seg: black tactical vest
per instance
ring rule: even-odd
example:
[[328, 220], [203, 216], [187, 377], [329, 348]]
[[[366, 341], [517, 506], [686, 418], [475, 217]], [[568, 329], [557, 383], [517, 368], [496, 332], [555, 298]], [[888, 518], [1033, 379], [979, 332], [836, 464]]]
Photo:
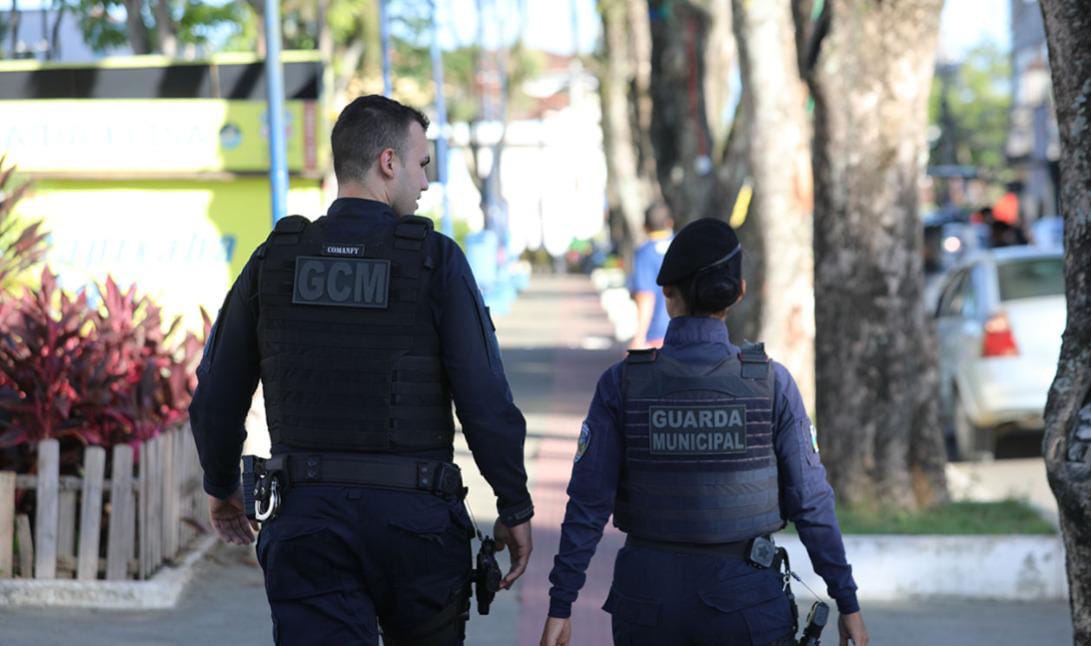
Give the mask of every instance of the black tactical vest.
[[427, 291], [433, 263], [423, 249], [432, 228], [431, 220], [413, 216], [374, 229], [366, 238], [352, 239], [330, 233], [330, 219], [323, 217], [312, 223], [299, 215], [280, 220], [259, 255], [262, 259], [259, 281], [260, 303], [258, 329], [261, 357], [261, 372], [271, 442], [312, 450], [335, 450], [392, 453], [452, 447], [453, 425], [450, 395], [440, 357], [440, 342], [430, 309]]
[[780, 512], [777, 464], [772, 444], [772, 372], [762, 346], [750, 346], [738, 356], [732, 356], [717, 364], [682, 363], [661, 352], [646, 351], [630, 353], [623, 368], [623, 398], [626, 452], [614, 513], [616, 527], [638, 538], [688, 543], [726, 543], [746, 540], [781, 529], [785, 525]]

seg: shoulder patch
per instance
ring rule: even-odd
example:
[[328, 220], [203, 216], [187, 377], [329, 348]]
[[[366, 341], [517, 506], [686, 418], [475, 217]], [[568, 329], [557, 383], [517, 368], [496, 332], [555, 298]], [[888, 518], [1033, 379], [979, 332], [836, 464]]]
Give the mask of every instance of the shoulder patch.
[[582, 425], [578, 440], [576, 453], [573, 461], [578, 463], [585, 453], [588, 447], [590, 438], [590, 427], [585, 420]]

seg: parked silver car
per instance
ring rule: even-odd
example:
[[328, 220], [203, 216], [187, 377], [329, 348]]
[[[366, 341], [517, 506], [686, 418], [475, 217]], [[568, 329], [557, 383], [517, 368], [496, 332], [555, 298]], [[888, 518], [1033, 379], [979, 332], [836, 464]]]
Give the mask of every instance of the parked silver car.
[[1009, 432], [1041, 430], [1044, 426], [1043, 415], [1047, 394], [1056, 370], [1065, 318], [1063, 259], [1061, 250], [1022, 246], [993, 249], [977, 253], [952, 270], [944, 280], [936, 310], [941, 402], [948, 435], [957, 456], [963, 459], [992, 458], [998, 436]]

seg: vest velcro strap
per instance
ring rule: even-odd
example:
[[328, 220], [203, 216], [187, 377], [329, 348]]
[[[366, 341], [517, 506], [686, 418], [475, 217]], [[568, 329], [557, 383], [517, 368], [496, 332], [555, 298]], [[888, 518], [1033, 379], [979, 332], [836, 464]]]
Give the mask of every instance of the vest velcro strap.
[[277, 221], [274, 231], [279, 234], [283, 233], [288, 234], [297, 234], [303, 232], [311, 222], [307, 218], [301, 215], [290, 215]]
[[748, 345], [743, 347], [739, 354], [739, 359], [742, 365], [740, 375], [742, 378], [759, 380], [767, 378], [769, 373], [769, 358], [764, 350], [764, 344], [760, 343]]
[[636, 364], [651, 363], [656, 361], [659, 352], [653, 348], [647, 349], [629, 350], [625, 360], [626, 363], [631, 364]]
[[431, 219], [418, 216], [407, 216], [396, 225], [394, 232], [395, 237], [400, 238], [422, 241], [426, 238], [428, 233], [433, 230], [434, 224]]

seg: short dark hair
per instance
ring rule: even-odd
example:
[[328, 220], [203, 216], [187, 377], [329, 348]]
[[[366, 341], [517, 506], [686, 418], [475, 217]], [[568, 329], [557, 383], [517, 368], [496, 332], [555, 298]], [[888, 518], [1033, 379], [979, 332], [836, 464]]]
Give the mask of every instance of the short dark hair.
[[415, 120], [426, 131], [430, 121], [421, 111], [380, 95], [369, 95], [356, 98], [341, 112], [332, 131], [331, 144], [335, 175], [339, 181], [362, 180], [384, 149], [392, 148], [402, 156], [410, 124]]
[[658, 231], [666, 229], [673, 225], [673, 218], [670, 210], [666, 203], [662, 201], [654, 201], [646, 210], [644, 224], [646, 230], [651, 231]]

